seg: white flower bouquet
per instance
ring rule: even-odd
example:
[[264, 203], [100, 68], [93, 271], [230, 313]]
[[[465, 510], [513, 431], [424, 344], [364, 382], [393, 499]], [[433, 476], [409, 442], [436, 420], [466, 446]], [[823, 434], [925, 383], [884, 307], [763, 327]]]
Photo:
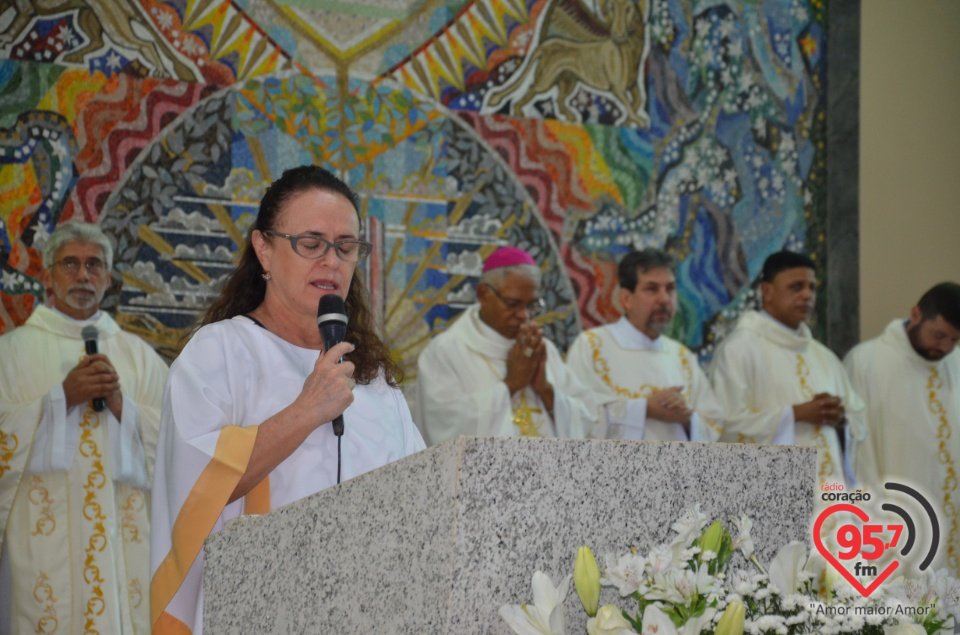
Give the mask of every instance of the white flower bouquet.
[[[869, 597], [863, 597], [815, 553], [808, 556], [806, 545], [794, 541], [782, 547], [767, 569], [758, 561], [750, 534], [753, 522], [746, 516], [731, 521], [737, 535], [733, 536], [717, 521], [710, 524], [698, 506], [685, 512], [671, 527], [676, 534], [671, 542], [654, 547], [645, 555], [633, 550], [621, 555], [606, 555], [602, 571], [588, 546], [578, 549], [573, 572], [556, 587], [545, 573], [538, 571], [533, 575], [533, 604], [501, 606], [500, 615], [518, 635], [567, 635], [563, 605], [572, 578], [588, 619], [587, 635], [790, 635], [810, 633], [829, 635], [901, 635], [951, 633], [960, 622], [960, 582], [943, 572], [926, 572], [923, 578], [889, 580]], [[598, 606], [601, 587], [614, 587], [620, 594], [622, 606]], [[745, 557], [747, 568], [730, 569], [734, 554], [739, 551]]]

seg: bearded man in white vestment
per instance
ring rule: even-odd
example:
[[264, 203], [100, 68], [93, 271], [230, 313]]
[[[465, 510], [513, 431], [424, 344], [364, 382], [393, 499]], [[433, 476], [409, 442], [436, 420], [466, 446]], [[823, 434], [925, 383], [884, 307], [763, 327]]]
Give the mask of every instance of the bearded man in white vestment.
[[[224, 282], [221, 292], [201, 320], [201, 324], [172, 366], [165, 391], [154, 489], [151, 600], [153, 634], [202, 633], [203, 623], [203, 541], [221, 530], [227, 521], [245, 514], [263, 514], [425, 448], [399, 387], [402, 375], [376, 331], [358, 268], [373, 246], [362, 240], [358, 196], [341, 179], [320, 167], [310, 165], [287, 170], [266, 190], [237, 267]], [[343, 301], [347, 319], [345, 340], [326, 349], [318, 327], [318, 307], [336, 295]], [[342, 415], [342, 428], [334, 423]]]
[[761, 287], [763, 312], [747, 311], [739, 319], [734, 330], [720, 344], [711, 367], [714, 391], [724, 410], [724, 432], [721, 440], [746, 443], [807, 445], [818, 448], [818, 478], [820, 483], [844, 483], [852, 473], [840, 442], [843, 435], [848, 458], [855, 456], [855, 444], [865, 439], [864, 405], [852, 387], [841, 362], [828, 348], [814, 340], [806, 321], [814, 311], [816, 298], [816, 267], [807, 255], [782, 250], [768, 257], [763, 266]]
[[[53, 307], [38, 306], [25, 324], [0, 338], [0, 566], [0, 633], [145, 633], [149, 631], [149, 523], [150, 487], [166, 365], [153, 349], [134, 335], [124, 332], [99, 306], [111, 280], [113, 245], [97, 226], [71, 221], [59, 225], [43, 246], [43, 280]], [[98, 336], [99, 353], [85, 356], [84, 331], [92, 326]]]
[[567, 366], [580, 380], [594, 391], [607, 419], [608, 438], [669, 441], [717, 441], [721, 433], [722, 412], [710, 385], [694, 354], [679, 342], [663, 335], [677, 312], [677, 287], [672, 258], [664, 252], [652, 248], [627, 254], [618, 265], [618, 299], [625, 313], [618, 322], [585, 331], [576, 340], [567, 355]]
[[540, 294], [541, 273], [531, 255], [517, 247], [502, 247], [487, 256], [477, 291], [477, 303], [463, 312], [448, 330], [434, 338], [418, 358], [417, 398], [419, 425], [428, 444], [433, 445], [460, 435], [477, 436], [534, 436], [584, 438], [599, 434], [597, 410], [592, 393], [568, 371], [556, 346], [544, 337], [542, 328], [530, 320], [542, 309]]
[[844, 360], [854, 387], [866, 402], [868, 431], [857, 457], [857, 478], [876, 492], [883, 492], [883, 483], [891, 481], [914, 487], [934, 506], [940, 519], [941, 539], [934, 567], [946, 565], [954, 576], [960, 575], [960, 489], [957, 476], [960, 465], [960, 355], [955, 350], [960, 337], [960, 284], [945, 282], [931, 288], [911, 310], [908, 319], [892, 321], [880, 336], [855, 346]]

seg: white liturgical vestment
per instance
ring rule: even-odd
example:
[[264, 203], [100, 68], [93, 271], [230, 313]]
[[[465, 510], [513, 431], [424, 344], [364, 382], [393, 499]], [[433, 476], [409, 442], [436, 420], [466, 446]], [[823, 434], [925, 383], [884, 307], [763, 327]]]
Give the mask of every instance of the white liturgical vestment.
[[515, 340], [506, 339], [479, 318], [479, 305], [475, 304], [463, 312], [447, 331], [435, 337], [418, 357], [417, 410], [420, 427], [428, 444], [433, 445], [460, 435], [475, 436], [531, 436], [585, 438], [599, 435], [598, 413], [592, 393], [570, 373], [553, 343], [544, 339], [547, 350], [546, 378], [554, 387], [554, 411], [551, 415], [532, 387], [528, 386], [512, 395], [505, 383], [507, 355]]
[[[857, 477], [874, 492], [884, 492], [883, 483], [890, 481], [910, 486], [917, 490], [934, 506], [940, 522], [940, 545], [934, 567], [945, 562], [953, 576], [960, 575], [960, 497], [957, 469], [960, 465], [960, 354], [956, 350], [937, 362], [922, 358], [913, 348], [905, 331], [905, 322], [898, 320], [889, 324], [880, 336], [856, 346], [844, 360], [854, 387], [867, 404], [867, 436], [857, 456]], [[918, 528], [927, 524], [918, 521]]]
[[[149, 631], [148, 593], [150, 529], [148, 519], [151, 481], [163, 386], [168, 367], [150, 346], [122, 329], [103, 311], [86, 321], [77, 321], [44, 306], [38, 306], [25, 324], [0, 338], [0, 523], [2, 546], [0, 561], [0, 632], [25, 633], [145, 633]], [[123, 396], [122, 417], [119, 422], [109, 410], [95, 412], [89, 402], [67, 409], [62, 382], [86, 352], [80, 331], [90, 324], [99, 332], [99, 352], [106, 354], [119, 376]]]
[[[653, 341], [623, 317], [618, 322], [585, 331], [575, 341], [568, 353], [567, 364], [571, 371], [595, 393], [607, 419], [608, 438], [669, 441], [717, 441], [721, 433], [722, 412], [709, 383], [694, 354], [677, 341], [662, 335]], [[682, 424], [655, 420], [647, 416], [646, 399], [660, 390], [680, 386], [684, 401], [694, 413], [691, 419], [689, 436]]]
[[[243, 498], [227, 503], [248, 464], [260, 424], [296, 401], [321, 352], [291, 344], [242, 315], [205, 326], [195, 334], [171, 367], [165, 392], [154, 489], [151, 600], [153, 633], [201, 633], [202, 625], [203, 542], [210, 534], [219, 532], [227, 521], [243, 514], [262, 514], [337, 484], [338, 441], [329, 422], [315, 429], [301, 445]], [[344, 481], [417, 452], [425, 447], [402, 393], [379, 378], [368, 385], [356, 385], [353, 403], [343, 412], [342, 477]]]
[[769, 316], [750, 310], [741, 316], [735, 328], [718, 347], [711, 369], [714, 391], [724, 410], [724, 432], [721, 440], [744, 443], [812, 445], [818, 449], [818, 476], [821, 483], [847, 483], [844, 457], [836, 427], [794, 420], [792, 406], [811, 400], [817, 393], [828, 393], [840, 398], [845, 409], [846, 423], [840, 430], [844, 433], [848, 457], [855, 457], [856, 445], [865, 438], [864, 405], [852, 387], [841, 362], [830, 350], [815, 340], [806, 324], [795, 331]]

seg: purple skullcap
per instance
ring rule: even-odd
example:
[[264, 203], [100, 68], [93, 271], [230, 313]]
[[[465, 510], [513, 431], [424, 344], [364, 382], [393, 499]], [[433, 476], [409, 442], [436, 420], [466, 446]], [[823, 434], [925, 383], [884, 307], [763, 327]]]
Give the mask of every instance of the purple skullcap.
[[530, 254], [524, 250], [517, 247], [509, 246], [505, 246], [497, 249], [488, 256], [485, 261], [482, 270], [483, 274], [491, 270], [509, 266], [524, 265], [532, 265], [536, 266], [536, 262]]

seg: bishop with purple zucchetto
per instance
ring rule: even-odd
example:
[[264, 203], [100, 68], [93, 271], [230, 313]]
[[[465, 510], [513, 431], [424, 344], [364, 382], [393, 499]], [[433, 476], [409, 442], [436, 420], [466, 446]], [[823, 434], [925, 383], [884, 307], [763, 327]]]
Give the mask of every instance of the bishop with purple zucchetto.
[[541, 271], [533, 257], [523, 249], [508, 246], [499, 248], [486, 257], [477, 289], [477, 302], [466, 310], [448, 330], [435, 337], [419, 356], [417, 386], [417, 422], [427, 443], [433, 445], [457, 436], [529, 436], [582, 438], [602, 436], [597, 420], [597, 407], [591, 392], [568, 371], [555, 345], [544, 337], [543, 329], [535, 320], [545, 305], [540, 295]]

